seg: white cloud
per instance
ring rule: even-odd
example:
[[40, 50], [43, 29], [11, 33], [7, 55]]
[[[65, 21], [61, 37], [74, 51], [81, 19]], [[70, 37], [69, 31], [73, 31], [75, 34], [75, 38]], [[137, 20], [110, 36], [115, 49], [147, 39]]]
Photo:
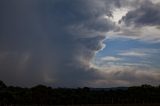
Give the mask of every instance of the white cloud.
[[153, 54], [158, 53], [160, 52], [160, 49], [148, 48], [136, 48], [134, 49], [128, 50], [118, 51], [121, 52], [117, 55], [124, 56], [137, 57], [151, 57]]
[[132, 51], [129, 51], [121, 53], [118, 55], [125, 56], [138, 57], [142, 57], [147, 56], [147, 54], [142, 52]]
[[126, 15], [126, 14], [129, 10], [126, 8], [117, 8], [119, 9], [114, 9], [114, 11], [112, 11], [112, 17], [106, 16], [103, 17], [107, 19], [108, 19], [114, 22], [118, 25], [119, 19], [120, 21], [122, 17]]
[[105, 56], [107, 57], [102, 57], [101, 60], [104, 61], [119, 61], [123, 59], [117, 57], [111, 56]]

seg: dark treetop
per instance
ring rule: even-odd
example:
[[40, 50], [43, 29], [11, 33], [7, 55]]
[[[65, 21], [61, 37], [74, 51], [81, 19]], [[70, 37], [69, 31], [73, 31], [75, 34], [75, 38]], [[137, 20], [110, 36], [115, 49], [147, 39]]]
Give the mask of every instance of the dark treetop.
[[30, 88], [25, 88], [10, 86], [6, 86], [1, 80], [0, 82], [0, 105], [7, 104], [25, 104], [23, 105], [30, 104], [38, 104], [53, 105], [57, 105], [76, 104], [126, 104], [130, 103], [134, 104], [139, 103], [160, 103], [160, 86], [155, 87], [148, 85], [137, 86], [125, 88], [126, 87], [112, 88], [89, 88], [87, 87], [74, 89], [68, 88], [55, 88], [47, 87], [43, 85], [38, 85], [34, 87]]

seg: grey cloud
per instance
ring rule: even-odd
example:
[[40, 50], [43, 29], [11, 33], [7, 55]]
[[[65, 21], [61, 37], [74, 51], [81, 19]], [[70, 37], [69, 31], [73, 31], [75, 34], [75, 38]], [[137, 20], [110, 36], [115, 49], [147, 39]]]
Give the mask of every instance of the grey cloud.
[[135, 9], [128, 12], [126, 16], [123, 17], [121, 21], [123, 21], [128, 25], [143, 26], [147, 25], [152, 26], [156, 26], [160, 25], [160, 20], [159, 22], [160, 16], [160, 6], [157, 2], [157, 4], [155, 4], [148, 0], [143, 0], [145, 1], [141, 2], [139, 6]]
[[[87, 0], [46, 0], [48, 1], [40, 0], [16, 0], [12, 1], [2, 0], [0, 2], [0, 13], [2, 17], [0, 17], [0, 78], [9, 84], [15, 85], [26, 86], [32, 86], [39, 83], [43, 84], [47, 84], [53, 86], [67, 86], [72, 87], [79, 86], [83, 86], [87, 85], [91, 81], [97, 79], [102, 79], [97, 70], [90, 67], [90, 61], [94, 56], [96, 51], [100, 50], [102, 46], [102, 42], [106, 37], [103, 35], [99, 35], [113, 28], [114, 24], [108, 20], [105, 20], [101, 18], [104, 14], [110, 14], [109, 7], [102, 5], [101, 1], [93, 0], [95, 1]], [[96, 4], [98, 1], [99, 5]]]
[[[116, 27], [114, 22], [103, 18], [106, 14], [108, 17], [112, 17], [112, 9], [122, 7], [129, 4], [123, 0], [16, 0], [12, 1], [6, 0], [1, 0], [0, 3], [0, 15], [1, 13], [0, 22], [0, 80], [2, 80], [9, 84], [15, 85], [26, 86], [33, 86], [40, 83], [45, 84], [52, 86], [63, 86], [67, 87], [88, 86], [94, 86], [101, 83], [96, 81], [104, 82], [105, 80], [109, 84], [117, 80], [115, 79], [105, 79], [111, 74], [103, 74], [97, 69], [91, 67], [91, 62], [96, 52], [100, 50], [103, 46], [103, 41], [105, 37], [104, 33], [114, 29]], [[120, 76], [120, 78], [124, 76], [117, 74], [112, 77]], [[114, 83], [116, 84], [120, 83], [119, 81]], [[130, 5], [136, 5], [134, 3]], [[102, 84], [102, 82], [101, 85], [106, 86]]]
[[114, 66], [116, 67], [108, 67], [107, 69], [103, 69], [103, 75], [108, 77], [105, 78], [107, 79], [97, 80], [97, 86], [102, 87], [102, 85], [109, 86], [131, 86], [136, 85], [147, 84], [158, 85], [160, 80], [160, 72], [159, 74], [158, 70], [150, 68], [142, 68], [130, 67], [126, 66], [124, 67], [116, 66], [118, 67]]

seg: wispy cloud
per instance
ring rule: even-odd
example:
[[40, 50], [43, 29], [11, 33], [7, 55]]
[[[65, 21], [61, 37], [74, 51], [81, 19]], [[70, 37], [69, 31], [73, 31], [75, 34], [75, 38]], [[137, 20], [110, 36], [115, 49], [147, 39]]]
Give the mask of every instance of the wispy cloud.
[[118, 61], [123, 60], [121, 58], [112, 56], [105, 56], [107, 57], [102, 57], [101, 60], [104, 61]]
[[104, 68], [100, 67], [101, 72], [104, 77], [104, 79], [95, 81], [97, 82], [97, 87], [98, 85], [100, 86], [104, 85], [109, 86], [131, 86], [136, 85], [147, 84], [158, 85], [160, 80], [160, 72], [159, 74], [158, 69], [145, 67], [141, 68], [132, 66], [122, 66], [114, 65], [110, 65], [110, 67], [108, 67]]
[[147, 54], [142, 52], [130, 51], [126, 51], [128, 52], [119, 53], [120, 56], [125, 56], [138, 57], [143, 57], [147, 56]]
[[152, 56], [152, 55], [160, 52], [160, 49], [148, 48], [135, 48], [133, 49], [117, 51], [119, 52], [118, 55], [120, 56], [124, 56], [137, 57], [148, 57]]
[[156, 60], [154, 58], [156, 57], [154, 57], [156, 54], [157, 56], [160, 51], [159, 49], [154, 49], [150, 48], [152, 49], [146, 48], [133, 48], [135, 49], [125, 50], [118, 50], [116, 51], [117, 53], [113, 55], [101, 57], [97, 57], [94, 62], [98, 67], [107, 68], [105, 67], [115, 66], [124, 67], [122, 66], [127, 67], [125, 66], [131, 67], [129, 66], [136, 67], [147, 67], [151, 68], [152, 66], [152, 68], [157, 67], [158, 69], [159, 64], [157, 64]]

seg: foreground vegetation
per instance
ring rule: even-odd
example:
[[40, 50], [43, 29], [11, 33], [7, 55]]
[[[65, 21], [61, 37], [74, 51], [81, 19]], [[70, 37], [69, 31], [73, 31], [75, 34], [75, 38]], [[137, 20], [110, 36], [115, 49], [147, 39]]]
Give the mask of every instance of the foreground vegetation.
[[[53, 105], [65, 105], [92, 104], [100, 104], [95, 106], [105, 106], [101, 104], [112, 104], [107, 106], [112, 106], [114, 104], [118, 104], [120, 105], [114, 105], [117, 106], [123, 106], [119, 104], [123, 104], [149, 104], [148, 106], [152, 106], [150, 104], [156, 104], [154, 105], [157, 106], [160, 102], [160, 86], [154, 87], [149, 85], [145, 85], [132, 87], [124, 88], [104, 89], [100, 89], [86, 88], [88, 87], [74, 89], [60, 88], [55, 88], [47, 87], [43, 85], [39, 85], [31, 88], [25, 88], [10, 86], [6, 86], [1, 80], [0, 83], [0, 105], [9, 104], [30, 105], [34, 104]], [[90, 106], [94, 106], [92, 105], [87, 105]], [[143, 105], [146, 106], [148, 105]]]
[[72, 105], [44, 105], [46, 104], [42, 105], [40, 104], [28, 105], [24, 105], [18, 104], [20, 105], [14, 104], [10, 105], [2, 105], [5, 106], [160, 106], [160, 104], [86, 104]]

